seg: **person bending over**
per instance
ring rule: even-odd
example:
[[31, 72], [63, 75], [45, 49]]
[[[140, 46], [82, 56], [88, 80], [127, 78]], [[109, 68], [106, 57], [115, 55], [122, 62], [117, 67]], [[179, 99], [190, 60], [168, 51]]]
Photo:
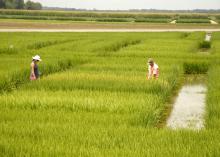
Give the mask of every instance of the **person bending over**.
[[151, 57], [148, 61], [148, 70], [147, 79], [149, 80], [153, 78], [156, 79], [158, 79], [159, 75], [159, 66], [154, 62], [152, 58]]

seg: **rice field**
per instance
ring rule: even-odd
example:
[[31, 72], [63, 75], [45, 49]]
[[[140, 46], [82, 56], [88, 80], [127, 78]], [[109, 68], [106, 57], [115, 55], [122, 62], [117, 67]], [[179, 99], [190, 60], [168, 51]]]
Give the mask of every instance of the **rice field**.
[[[210, 48], [203, 54], [200, 44], [205, 38], [205, 32], [189, 33], [177, 33], [172, 33], [0, 33], [1, 42], [0, 47], [0, 130], [0, 156], [101, 156], [132, 156], [162, 156], [190, 156], [195, 157], [220, 156], [220, 130], [220, 83], [219, 79], [220, 67], [220, 33], [213, 33]], [[205, 128], [199, 131], [195, 131], [188, 129], [171, 130], [165, 126], [166, 120], [172, 107], [172, 101], [176, 94], [183, 84], [185, 74], [203, 74], [207, 79], [208, 88], [206, 101]], [[31, 57], [38, 53], [43, 60], [39, 65], [42, 79], [34, 82], [29, 81]], [[147, 60], [150, 56], [154, 59], [160, 68], [159, 80], [146, 80]]]
[[216, 13], [217, 14], [209, 13], [180, 13], [182, 12], [176, 13], [172, 12], [164, 13], [136, 12], [111, 12], [89, 11], [59, 11], [43, 10], [39, 11], [35, 10], [36, 11], [26, 10], [8, 10], [0, 9], [0, 19], [5, 19], [5, 20], [9, 19], [32, 20], [39, 21], [43, 20], [44, 21], [57, 21], [76, 22], [109, 23], [131, 23], [129, 24], [138, 23], [153, 23], [158, 24], [156, 23], [162, 24], [169, 23], [174, 20], [177, 20], [177, 23], [184, 24], [210, 24], [210, 19], [218, 19], [220, 15]]
[[207, 17], [207, 19], [185, 19], [181, 18], [177, 20], [177, 23], [210, 23], [210, 21]]

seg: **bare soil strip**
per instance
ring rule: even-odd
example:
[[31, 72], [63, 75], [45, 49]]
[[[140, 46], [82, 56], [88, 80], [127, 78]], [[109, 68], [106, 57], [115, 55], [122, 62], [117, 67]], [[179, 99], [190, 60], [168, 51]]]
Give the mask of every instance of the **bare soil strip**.
[[22, 31], [28, 29], [35, 31], [34, 30], [44, 31], [47, 30], [52, 30], [55, 32], [62, 32], [65, 30], [68, 32], [74, 31], [77, 32], [81, 31], [85, 32], [88, 31], [95, 31], [99, 32], [101, 31], [99, 30], [112, 32], [113, 30], [117, 32], [120, 31], [129, 32], [134, 31], [139, 32], [148, 31], [150, 32], [154, 30], [155, 31], [172, 31], [172, 30], [176, 31], [181, 29], [182, 31], [189, 30], [203, 31], [209, 29], [215, 29], [220, 30], [220, 26], [219, 24], [215, 25], [209, 24], [173, 24], [169, 23], [165, 24], [151, 23], [109, 23], [87, 22], [76, 22], [68, 23], [56, 21], [37, 21], [29, 20], [31, 21], [25, 20], [0, 20], [0, 29], [5, 30], [10, 29], [14, 29], [16, 30], [21, 29]]

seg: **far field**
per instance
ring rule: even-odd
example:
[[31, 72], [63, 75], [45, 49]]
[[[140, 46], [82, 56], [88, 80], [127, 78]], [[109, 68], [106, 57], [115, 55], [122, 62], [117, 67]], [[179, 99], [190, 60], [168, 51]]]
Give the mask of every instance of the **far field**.
[[[96, 157], [111, 156], [125, 157], [146, 156], [168, 157], [179, 156], [206, 157], [220, 156], [220, 130], [220, 81], [219, 77], [220, 69], [220, 33], [216, 31], [213, 35], [210, 49], [201, 49], [200, 44], [205, 39], [205, 32], [189, 33], [178, 33], [171, 33], [0, 33], [0, 109], [0, 156], [92, 156]], [[171, 101], [183, 83], [184, 76], [190, 74], [203, 74], [207, 79], [208, 90], [206, 104], [205, 127], [202, 131], [182, 130], [173, 131], [165, 127], [166, 120], [172, 107]], [[31, 56], [38, 54], [44, 59], [39, 65], [42, 76], [40, 80], [35, 82], [29, 82]], [[147, 66], [146, 62], [149, 57], [153, 57], [160, 68], [160, 76], [158, 81], [152, 80], [147, 82], [146, 77]]]
[[[42, 11], [8, 10], [4, 10], [0, 9], [0, 29], [20, 28], [25, 29], [31, 28], [48, 29], [154, 29], [165, 28], [169, 29], [196, 28], [220, 28], [220, 23], [219, 25], [220, 18], [220, 14], [196, 13], [152, 13], [130, 12], [97, 12], [63, 11]], [[210, 24], [214, 22], [216, 24]]]

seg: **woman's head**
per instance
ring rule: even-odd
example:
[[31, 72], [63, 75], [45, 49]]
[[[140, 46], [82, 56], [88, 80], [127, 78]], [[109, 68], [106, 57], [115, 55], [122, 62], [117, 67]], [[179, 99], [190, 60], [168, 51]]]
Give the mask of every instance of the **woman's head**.
[[149, 58], [148, 60], [148, 64], [151, 66], [155, 65], [154, 64], [154, 62], [152, 58]]
[[37, 56], [32, 57], [32, 61], [37, 62], [42, 61], [39, 55], [35, 55]]

